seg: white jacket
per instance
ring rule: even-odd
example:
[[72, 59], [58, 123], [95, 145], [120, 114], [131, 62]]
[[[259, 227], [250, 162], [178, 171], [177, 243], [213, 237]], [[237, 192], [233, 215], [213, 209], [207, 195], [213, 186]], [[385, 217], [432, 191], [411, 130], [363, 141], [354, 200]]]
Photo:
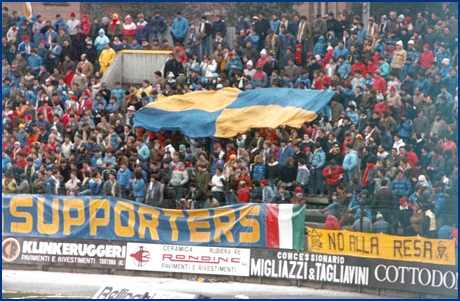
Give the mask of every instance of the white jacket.
[[217, 67], [217, 62], [213, 59], [211, 63], [209, 64], [202, 62], [200, 66], [203, 74], [206, 76], [204, 77], [213, 77], [213, 75], [216, 71]]

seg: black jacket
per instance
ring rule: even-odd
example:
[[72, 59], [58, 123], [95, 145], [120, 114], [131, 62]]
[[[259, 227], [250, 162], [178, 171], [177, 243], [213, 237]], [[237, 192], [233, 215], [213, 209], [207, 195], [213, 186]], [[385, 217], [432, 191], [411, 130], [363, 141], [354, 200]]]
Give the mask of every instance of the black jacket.
[[217, 32], [220, 32], [222, 36], [222, 38], [225, 38], [227, 29], [225, 21], [221, 19], [221, 20], [218, 21], [213, 23], [212, 30], [212, 38], [214, 39], [216, 35]]

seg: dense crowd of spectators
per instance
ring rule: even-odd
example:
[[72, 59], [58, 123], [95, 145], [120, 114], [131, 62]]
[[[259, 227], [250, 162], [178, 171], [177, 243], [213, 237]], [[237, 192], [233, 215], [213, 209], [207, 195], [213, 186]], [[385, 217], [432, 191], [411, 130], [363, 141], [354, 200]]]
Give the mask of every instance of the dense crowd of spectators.
[[[370, 16], [367, 27], [357, 15], [351, 21], [341, 12], [336, 20], [333, 12], [310, 21], [304, 16], [271, 13], [271, 20], [262, 12], [249, 19], [242, 12], [235, 25], [236, 40], [226, 41], [227, 26], [221, 15], [216, 14], [212, 23], [204, 16], [198, 26], [191, 26], [179, 11], [171, 25], [172, 45], [164, 38], [168, 25], [158, 10], [148, 23], [140, 13], [136, 23], [129, 14], [123, 18], [117, 14], [92, 21], [85, 14], [79, 21], [72, 12], [67, 21], [58, 13], [54, 22], [35, 15], [29, 20], [3, 6], [2, 27], [2, 108], [3, 120], [2, 153], [3, 193], [114, 196], [163, 207], [191, 209], [247, 202], [306, 203], [313, 197], [328, 198], [326, 229], [336, 229], [356, 221], [353, 227], [359, 230], [446, 238], [455, 233], [457, 215], [450, 219], [457, 203], [458, 41], [458, 23], [455, 16], [417, 13], [412, 16], [399, 15], [393, 11], [377, 20]], [[192, 139], [174, 131], [152, 132], [133, 127], [136, 110], [158, 99], [158, 95], [171, 96], [206, 90], [217, 90], [231, 86], [243, 90], [265, 88], [313, 89], [337, 92], [331, 102], [314, 122], [306, 123], [300, 128], [253, 129], [232, 139], [204, 138]], [[145, 80], [140, 87], [130, 86], [127, 90], [118, 82], [111, 91], [100, 79], [120, 49], [171, 51], [162, 71], [155, 71], [155, 78]]]

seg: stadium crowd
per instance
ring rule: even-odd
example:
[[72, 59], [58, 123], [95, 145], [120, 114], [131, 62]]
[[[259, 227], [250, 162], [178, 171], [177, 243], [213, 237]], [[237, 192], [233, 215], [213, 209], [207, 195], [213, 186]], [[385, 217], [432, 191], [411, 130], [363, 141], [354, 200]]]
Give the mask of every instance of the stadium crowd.
[[[229, 204], [253, 202], [306, 204], [311, 197], [328, 198], [326, 229], [337, 229], [354, 222], [353, 228], [363, 231], [446, 238], [456, 235], [458, 180], [457, 147], [458, 85], [458, 22], [453, 14], [437, 16], [418, 12], [411, 17], [391, 11], [377, 20], [370, 16], [366, 27], [358, 15], [349, 20], [344, 13], [308, 20], [306, 16], [260, 13], [248, 18], [242, 12], [235, 25], [236, 40], [226, 41], [227, 26], [221, 15], [216, 14], [213, 23], [203, 16], [199, 25], [193, 27], [179, 11], [171, 25], [172, 45], [164, 38], [168, 25], [158, 10], [148, 23], [141, 13], [135, 22], [129, 14], [123, 18], [118, 14], [90, 21], [86, 14], [79, 21], [72, 12], [66, 21], [59, 13], [53, 22], [34, 15], [30, 20], [2, 8], [2, 152], [3, 192], [61, 195], [114, 196], [165, 208], [199, 208]], [[233, 87], [245, 90], [264, 88], [311, 89], [337, 91], [329, 106], [312, 123], [306, 123], [299, 129], [282, 126], [275, 129], [254, 129], [230, 139], [207, 137], [192, 139], [176, 131], [152, 132], [133, 127], [136, 110], [158, 99], [159, 95], [169, 96], [218, 89]], [[126, 89], [119, 81], [111, 91], [100, 79], [120, 49], [171, 51], [162, 71], [156, 71], [154, 79], [145, 79], [141, 87], [131, 86]]]

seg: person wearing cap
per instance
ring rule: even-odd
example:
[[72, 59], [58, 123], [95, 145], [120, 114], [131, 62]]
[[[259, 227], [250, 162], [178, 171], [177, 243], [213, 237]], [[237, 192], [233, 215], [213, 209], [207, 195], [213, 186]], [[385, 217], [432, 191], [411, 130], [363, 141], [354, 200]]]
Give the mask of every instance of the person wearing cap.
[[186, 36], [189, 31], [189, 24], [187, 19], [183, 17], [181, 12], [179, 10], [176, 14], [176, 16], [173, 21], [171, 29], [171, 35], [173, 39], [173, 43], [180, 42], [178, 43], [183, 44]]
[[115, 58], [116, 53], [115, 52], [112, 48], [109, 42], [108, 44], [107, 42], [106, 47], [101, 53], [100, 58], [99, 56], [100, 71], [99, 71], [101, 75], [103, 75], [109, 66], [110, 64]]
[[129, 15], [128, 14], [125, 18], [125, 21], [123, 25], [123, 38], [126, 39], [128, 44], [131, 44], [131, 42], [135, 36], [136, 34], [137, 26], [132, 20], [131, 16]]
[[403, 230], [401, 231], [403, 235], [407, 235], [407, 231], [411, 224], [410, 220], [414, 212], [414, 211], [409, 205], [409, 203], [406, 197], [400, 197], [402, 198], [397, 198], [398, 202], [398, 206], [393, 216], [393, 221], [391, 227], [393, 236], [394, 235], [398, 235], [399, 231], [397, 230], [399, 229]]
[[76, 16], [75, 12], [71, 12], [70, 14], [70, 18], [66, 23], [66, 24], [68, 28], [68, 33], [73, 42], [75, 42], [75, 38], [78, 32], [78, 28], [81, 22], [77, 19], [76, 20]]

